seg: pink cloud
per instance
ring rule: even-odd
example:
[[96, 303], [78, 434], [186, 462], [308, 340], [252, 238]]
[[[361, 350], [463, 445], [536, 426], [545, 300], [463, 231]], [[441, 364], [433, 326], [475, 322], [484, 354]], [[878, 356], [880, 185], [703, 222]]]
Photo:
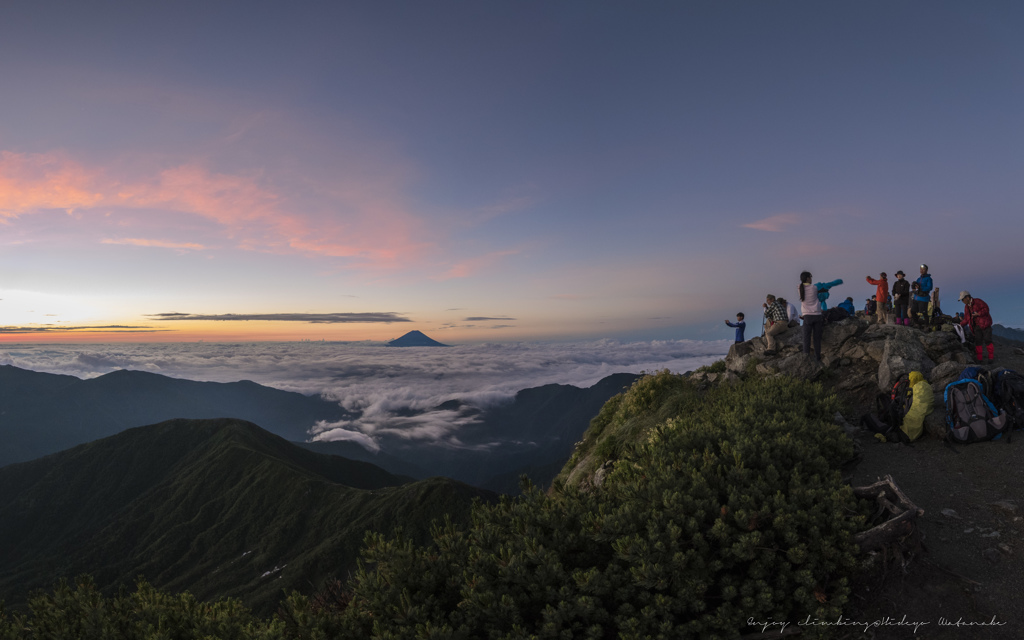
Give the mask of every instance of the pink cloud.
[[491, 266], [506, 256], [518, 254], [519, 250], [505, 250], [491, 253], [466, 260], [452, 265], [439, 279], [447, 279], [468, 277], [478, 272]]
[[799, 216], [794, 213], [786, 213], [784, 214], [779, 214], [750, 223], [741, 225], [746, 228], [772, 232], [778, 232], [782, 231], [784, 227], [799, 223]]
[[[433, 246], [420, 232], [422, 225], [393, 194], [394, 186], [387, 180], [360, 182], [352, 180], [342, 186], [317, 192], [312, 201], [304, 194], [290, 194], [270, 186], [261, 176], [212, 172], [200, 164], [190, 163], [162, 170], [149, 179], [119, 180], [106, 168], [88, 168], [64, 153], [26, 154], [0, 151], [0, 219], [13, 219], [47, 209], [61, 209], [70, 213], [84, 210], [139, 209], [195, 215], [215, 222], [238, 248], [279, 253], [294, 252], [347, 259], [351, 265], [368, 268], [391, 269], [409, 265]], [[204, 248], [200, 243], [180, 243], [133, 238], [109, 243], [184, 249]]]
[[2, 150], [0, 154], [0, 217], [13, 218], [36, 209], [62, 209], [70, 211], [80, 207], [93, 207], [104, 201], [104, 194], [97, 190], [97, 176], [61, 154], [17, 154]]
[[201, 244], [191, 243], [178, 243], [166, 241], [134, 238], [124, 238], [120, 239], [105, 239], [101, 242], [105, 244], [126, 245], [166, 248], [180, 250], [203, 250], [207, 248]]

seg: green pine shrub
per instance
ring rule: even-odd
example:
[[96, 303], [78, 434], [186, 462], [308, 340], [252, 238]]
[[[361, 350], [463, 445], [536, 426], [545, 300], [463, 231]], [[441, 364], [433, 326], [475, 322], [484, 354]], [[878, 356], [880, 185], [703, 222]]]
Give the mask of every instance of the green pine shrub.
[[447, 524], [434, 529], [434, 545], [420, 548], [401, 538], [369, 537], [364, 565], [350, 583], [351, 599], [341, 613], [321, 616], [313, 625], [326, 624], [341, 638], [514, 638], [537, 637], [622, 638], [662, 637], [731, 638], [745, 632], [747, 618], [779, 620], [839, 615], [849, 593], [847, 578], [855, 566], [851, 535], [863, 524], [850, 488], [843, 485], [837, 467], [853, 453], [850, 441], [830, 421], [835, 401], [814, 384], [786, 379], [763, 379], [716, 388], [688, 403], [679, 399], [690, 393], [661, 374], [627, 392], [614, 411], [626, 416], [652, 411], [654, 399], [671, 388], [683, 411], [650, 430], [640, 445], [626, 451], [600, 488], [584, 492], [570, 486], [551, 496], [528, 487], [521, 498], [477, 507], [468, 530]]
[[724, 358], [710, 364], [698, 368], [695, 372], [714, 373], [723, 373], [727, 371], [727, 366]]
[[644, 434], [656, 425], [678, 414], [684, 405], [696, 401], [698, 393], [696, 387], [688, 382], [685, 377], [663, 370], [638, 379], [627, 391], [611, 398], [591, 422], [590, 426], [563, 469], [553, 482], [556, 487], [566, 484], [577, 485], [609, 460], [613, 461], [619, 458], [624, 448], [642, 438]]
[[110, 640], [241, 640], [281, 638], [282, 622], [257, 620], [238, 600], [226, 599], [211, 603], [199, 601], [190, 593], [171, 594], [157, 589], [140, 579], [133, 593], [123, 589], [117, 596], [103, 597], [91, 578], [82, 575], [72, 583], [62, 579], [49, 593], [39, 592], [30, 600], [27, 612], [7, 614], [0, 606], [0, 640], [80, 640], [94, 638]]

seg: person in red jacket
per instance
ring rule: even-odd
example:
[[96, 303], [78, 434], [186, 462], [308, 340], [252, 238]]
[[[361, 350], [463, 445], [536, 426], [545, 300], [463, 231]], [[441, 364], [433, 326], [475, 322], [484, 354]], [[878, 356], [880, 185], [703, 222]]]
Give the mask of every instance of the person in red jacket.
[[887, 317], [888, 307], [887, 302], [889, 291], [886, 272], [882, 272], [879, 279], [874, 279], [870, 276], [866, 277], [869, 284], [876, 285], [876, 308], [875, 315], [877, 324], [887, 324]]
[[974, 298], [966, 291], [960, 291], [959, 300], [965, 303], [964, 317], [960, 324], [968, 326], [973, 333], [975, 345], [977, 362], [981, 364], [984, 360], [984, 347], [987, 347], [988, 360], [990, 364], [994, 362], [994, 346], [992, 340], [992, 320], [988, 306], [983, 300]]

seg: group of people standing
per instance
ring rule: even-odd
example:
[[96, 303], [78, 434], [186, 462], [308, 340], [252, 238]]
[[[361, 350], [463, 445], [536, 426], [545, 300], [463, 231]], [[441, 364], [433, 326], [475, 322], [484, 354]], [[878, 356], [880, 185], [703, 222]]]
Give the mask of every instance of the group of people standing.
[[[777, 336], [789, 328], [799, 325], [798, 318], [803, 320], [803, 353], [810, 355], [812, 343], [816, 360], [821, 360], [821, 342], [830, 288], [844, 283], [840, 280], [814, 283], [811, 272], [801, 272], [798, 290], [800, 308], [784, 299], [769, 294], [763, 306], [765, 311], [764, 337], [767, 349], [765, 355], [772, 355], [776, 352]], [[921, 264], [919, 278], [911, 284], [902, 270], [895, 272], [896, 279], [890, 291], [887, 274], [883, 271], [877, 279], [867, 275], [867, 283], [876, 286], [875, 304], [869, 315], [882, 325], [891, 321], [897, 325], [913, 326], [915, 319], [928, 325], [932, 318], [941, 315], [938, 293], [927, 265]], [[965, 306], [963, 317], [958, 316], [959, 324], [969, 330], [974, 342], [977, 363], [983, 363], [986, 355], [990, 363], [994, 360], [994, 346], [992, 342], [992, 321], [987, 303], [962, 290], [958, 298]], [[744, 314], [738, 313], [736, 323], [725, 321], [728, 326], [736, 328], [736, 342], [742, 342], [745, 328]], [[838, 306], [853, 315], [852, 298], [848, 298]]]
[[878, 279], [867, 276], [865, 281], [876, 286], [876, 316], [879, 323], [886, 323], [891, 310], [895, 324], [910, 326], [915, 318], [930, 318], [939, 308], [938, 288], [933, 288], [933, 281], [926, 264], [921, 264], [920, 269], [920, 276], [913, 284], [906, 280], [904, 271], [900, 270], [895, 273], [896, 281], [892, 284], [891, 295], [889, 290], [887, 274], [883, 271]]

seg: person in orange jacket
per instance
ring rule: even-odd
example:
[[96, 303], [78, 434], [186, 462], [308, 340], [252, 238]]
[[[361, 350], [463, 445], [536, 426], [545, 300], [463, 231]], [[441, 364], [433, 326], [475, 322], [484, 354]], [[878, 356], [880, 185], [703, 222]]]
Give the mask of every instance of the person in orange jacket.
[[992, 326], [993, 322], [990, 314], [988, 305], [980, 299], [973, 298], [968, 291], [960, 291], [959, 300], [965, 303], [964, 317], [960, 324], [970, 327], [974, 338], [976, 353], [976, 359], [979, 364], [984, 361], [984, 347], [987, 347], [987, 352], [989, 364], [994, 363], [994, 346], [992, 340]]
[[875, 314], [877, 324], [887, 324], [887, 319], [888, 311], [886, 302], [888, 298], [889, 289], [886, 272], [881, 272], [879, 280], [874, 279], [870, 276], [866, 277], [869, 284], [876, 285], [876, 300], [877, 304]]

